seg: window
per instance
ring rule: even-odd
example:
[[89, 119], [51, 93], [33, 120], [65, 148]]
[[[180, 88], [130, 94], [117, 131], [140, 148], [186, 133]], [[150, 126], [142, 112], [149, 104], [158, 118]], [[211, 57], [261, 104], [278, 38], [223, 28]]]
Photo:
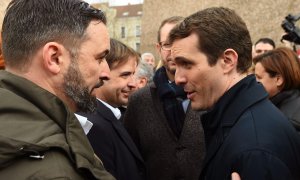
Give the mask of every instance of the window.
[[138, 42], [136, 42], [136, 49], [134, 49], [138, 52], [140, 52], [140, 43]]
[[121, 38], [125, 38], [125, 27], [121, 27]]
[[141, 35], [141, 28], [138, 24], [138, 26], [136, 26], [136, 37], [140, 37]]

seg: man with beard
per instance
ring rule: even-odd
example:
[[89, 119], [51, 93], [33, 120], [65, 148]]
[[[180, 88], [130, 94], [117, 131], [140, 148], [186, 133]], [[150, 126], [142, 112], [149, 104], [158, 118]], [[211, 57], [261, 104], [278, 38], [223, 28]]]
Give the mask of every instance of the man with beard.
[[131, 48], [117, 40], [111, 39], [110, 44], [111, 49], [106, 58], [111, 71], [109, 80], [105, 80], [103, 86], [94, 90], [94, 93], [98, 99], [97, 103], [98, 105], [95, 113], [87, 113], [89, 114], [80, 113], [93, 123], [93, 125], [90, 131], [87, 135], [96, 154], [100, 157], [106, 169], [118, 180], [140, 180], [144, 179], [144, 162], [139, 152], [134, 143], [120, 121], [121, 113], [118, 107], [127, 105], [129, 96], [135, 89], [135, 82], [134, 75], [139, 59], [139, 55]]
[[139, 149], [145, 161], [148, 180], [166, 180], [183, 179], [196, 180], [199, 176], [201, 170], [204, 153], [204, 137], [200, 119], [200, 114], [190, 109], [189, 102], [186, 97], [186, 94], [181, 87], [175, 84], [174, 79], [176, 68], [175, 64], [171, 58], [170, 46], [167, 40], [168, 35], [172, 28], [184, 18], [181, 17], [171, 17], [162, 22], [158, 32], [158, 38], [157, 49], [164, 65], [156, 71], [153, 79], [154, 83], [152, 83], [133, 94], [130, 98], [128, 106], [124, 118], [124, 124], [129, 133]]
[[1, 100], [0, 107], [0, 179], [86, 179], [114, 179], [104, 168], [98, 157], [94, 153], [79, 122], [74, 115], [75, 110], [90, 111], [95, 109], [95, 98], [91, 96], [92, 89], [100, 86], [102, 81], [109, 78], [109, 69], [105, 57], [109, 51], [109, 38], [106, 26], [106, 18], [103, 12], [92, 7], [87, 3], [79, 0], [13, 0], [8, 7], [4, 20], [2, 30], [3, 55], [6, 62], [6, 70], [0, 72], [0, 96]]

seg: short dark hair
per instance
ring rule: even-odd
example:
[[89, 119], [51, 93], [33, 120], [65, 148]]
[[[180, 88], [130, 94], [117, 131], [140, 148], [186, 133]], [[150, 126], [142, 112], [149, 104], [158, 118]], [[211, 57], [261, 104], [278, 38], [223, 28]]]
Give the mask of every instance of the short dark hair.
[[300, 63], [296, 53], [290, 49], [289, 49], [285, 47], [281, 47], [267, 52], [263, 54], [257, 56], [253, 58], [253, 62], [254, 64], [261, 63], [265, 70], [268, 74], [270, 77], [274, 77], [277, 75], [281, 75], [283, 79], [283, 83], [281, 87], [280, 86], [280, 90], [284, 90], [299, 89], [300, 87]]
[[139, 59], [140, 59], [139, 55], [135, 50], [121, 42], [115, 39], [111, 38], [110, 41], [110, 50], [106, 57], [107, 62], [110, 68], [112, 69], [118, 65], [120, 65], [125, 63], [128, 61], [129, 57], [133, 57], [136, 58], [136, 62], [139, 63]]
[[173, 16], [168, 18], [164, 20], [163, 20], [159, 27], [157, 39], [158, 43], [161, 41], [161, 31], [162, 27], [166, 24], [176, 24], [182, 21], [183, 21], [184, 17], [180, 16]]
[[185, 18], [179, 25], [172, 29], [169, 35], [169, 40], [171, 44], [176, 40], [185, 38], [194, 33], [198, 36], [198, 49], [206, 54], [208, 58], [208, 63], [212, 66], [216, 64], [218, 59], [225, 50], [230, 48], [236, 51], [238, 55], [237, 71], [242, 73], [247, 72], [247, 69], [251, 66], [252, 60], [252, 45], [250, 35], [246, 25], [244, 21], [232, 10], [227, 8], [221, 7], [214, 7], [199, 11]]
[[275, 50], [276, 45], [275, 47], [275, 43], [272, 39], [268, 38], [261, 38], [257, 41], [256, 41], [255, 45], [257, 45], [257, 44], [262, 42], [262, 43], [266, 44], [270, 44]]
[[86, 37], [85, 32], [89, 24], [93, 20], [98, 20], [106, 25], [106, 18], [103, 12], [90, 6], [89, 4], [80, 0], [12, 0], [8, 6], [4, 19], [2, 28], [3, 52], [4, 57], [7, 66], [22, 68], [30, 63], [31, 56], [41, 47], [46, 43], [52, 41], [58, 42], [62, 44], [72, 53], [77, 52], [77, 48], [79, 48], [82, 41], [84, 41]]

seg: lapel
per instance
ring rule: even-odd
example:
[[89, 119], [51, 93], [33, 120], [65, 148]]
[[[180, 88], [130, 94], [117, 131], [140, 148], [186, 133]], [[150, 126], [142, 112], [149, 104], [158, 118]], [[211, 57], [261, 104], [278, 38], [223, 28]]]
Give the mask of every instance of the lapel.
[[[191, 106], [191, 102], [189, 102], [189, 104], [187, 108], [186, 114], [183, 126], [181, 136], [180, 134], [179, 141], [180, 141], [184, 142], [186, 139], [190, 139], [192, 137], [185, 135], [190, 133], [185, 133], [191, 131], [191, 123], [194, 124], [196, 123], [191, 121], [200, 121], [199, 123], [201, 123], [201, 115], [206, 112], [204, 111], [196, 111], [192, 110]], [[200, 126], [201, 130], [203, 133], [202, 125], [201, 127]], [[192, 128], [197, 128], [193, 126]]]
[[154, 82], [150, 87], [151, 98], [153, 101], [155, 110], [157, 113], [159, 117], [159, 119], [164, 125], [171, 136], [175, 141], [178, 141], [178, 139], [176, 135], [174, 133], [172, 129], [171, 129], [167, 119], [164, 113], [163, 106], [163, 104], [158, 95], [157, 88], [156, 89]]
[[144, 162], [139, 151], [134, 143], [126, 130], [123, 125], [114, 115], [110, 109], [101, 102], [97, 100], [97, 114], [98, 114], [104, 118], [106, 120], [111, 123], [113, 127], [119, 136], [120, 138], [128, 148], [133, 154], [135, 156], [142, 162]]
[[[267, 99], [268, 95], [261, 85], [253, 85], [255, 86], [250, 86], [245, 90], [237, 91], [236, 95], [230, 101], [230, 105], [225, 108], [223, 103], [223, 108], [226, 110], [214, 111], [218, 115], [214, 114], [212, 117], [216, 119], [206, 119], [203, 121], [211, 121], [220, 122], [220, 126], [217, 129], [207, 148], [207, 153], [204, 162], [204, 166], [201, 175], [202, 178], [205, 173], [206, 169], [208, 165], [212, 160], [215, 156], [226, 138], [230, 132], [231, 129], [239, 119], [242, 114], [251, 106], [261, 100]], [[257, 83], [256, 82], [251, 83]]]

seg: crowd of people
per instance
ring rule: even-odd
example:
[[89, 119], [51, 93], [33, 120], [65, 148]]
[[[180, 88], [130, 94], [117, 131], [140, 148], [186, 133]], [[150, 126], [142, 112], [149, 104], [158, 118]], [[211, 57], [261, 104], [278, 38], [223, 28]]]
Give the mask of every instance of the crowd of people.
[[102, 11], [81, 0], [11, 0], [4, 18], [1, 33], [0, 70], [0, 179], [39, 179], [160, 180], [218, 180], [223, 179], [300, 180], [300, 60], [294, 51], [286, 47], [276, 47], [272, 39], [264, 37], [252, 44], [250, 34], [244, 21], [234, 10], [222, 7], [213, 7], [201, 10], [186, 17], [172, 16], [162, 21], [158, 30], [156, 48], [160, 59], [158, 65], [153, 54], [147, 52], [140, 54], [122, 42], [109, 37], [106, 16]]

